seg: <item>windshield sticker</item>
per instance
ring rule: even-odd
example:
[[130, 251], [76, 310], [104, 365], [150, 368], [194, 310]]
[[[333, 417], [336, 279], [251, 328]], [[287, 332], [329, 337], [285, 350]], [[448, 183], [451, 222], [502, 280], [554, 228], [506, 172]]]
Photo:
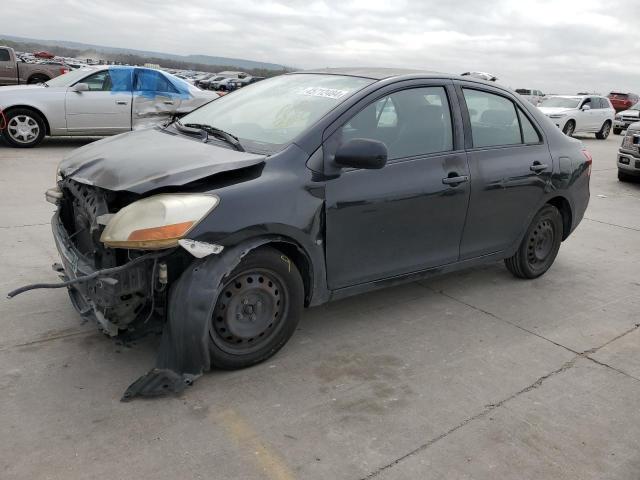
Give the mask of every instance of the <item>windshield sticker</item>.
[[316, 87], [309, 87], [302, 89], [299, 93], [303, 95], [311, 96], [328, 98], [333, 99], [338, 99], [346, 95], [348, 92], [347, 90], [343, 90], [330, 88]]

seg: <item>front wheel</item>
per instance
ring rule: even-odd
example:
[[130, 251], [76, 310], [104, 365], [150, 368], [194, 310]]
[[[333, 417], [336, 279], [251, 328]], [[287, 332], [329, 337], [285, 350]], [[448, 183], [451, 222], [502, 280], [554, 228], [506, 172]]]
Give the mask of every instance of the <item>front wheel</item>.
[[622, 131], [622, 129], [617, 128], [613, 128], [613, 134], [616, 135], [620, 135]]
[[505, 259], [505, 264], [508, 270], [515, 276], [519, 278], [532, 279], [543, 275], [552, 265], [557, 255], [562, 240], [563, 230], [562, 216], [556, 207], [547, 204], [537, 213], [528, 229], [518, 250], [512, 257]]
[[609, 121], [606, 121], [602, 126], [600, 130], [600, 131], [595, 134], [596, 138], [599, 139], [603, 140], [607, 138], [608, 138], [609, 135], [611, 130], [611, 125]]
[[3, 132], [5, 140], [12, 146], [26, 148], [35, 146], [41, 142], [45, 135], [46, 129], [43, 118], [36, 112], [29, 109], [25, 109], [17, 108], [6, 113], [6, 126]]
[[304, 304], [304, 290], [301, 276], [295, 265], [289, 258], [273, 248], [260, 248], [248, 254], [227, 278], [218, 297], [210, 325], [210, 349], [213, 366], [224, 369], [235, 369], [247, 367], [263, 361], [275, 354], [287, 342], [294, 332], [302, 312]]

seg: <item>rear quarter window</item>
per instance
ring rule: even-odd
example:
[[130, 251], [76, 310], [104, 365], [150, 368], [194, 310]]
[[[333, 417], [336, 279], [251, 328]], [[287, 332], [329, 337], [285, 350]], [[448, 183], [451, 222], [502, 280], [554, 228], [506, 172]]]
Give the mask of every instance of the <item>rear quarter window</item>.
[[9, 61], [11, 60], [11, 56], [8, 50], [6, 49], [0, 49], [0, 61]]

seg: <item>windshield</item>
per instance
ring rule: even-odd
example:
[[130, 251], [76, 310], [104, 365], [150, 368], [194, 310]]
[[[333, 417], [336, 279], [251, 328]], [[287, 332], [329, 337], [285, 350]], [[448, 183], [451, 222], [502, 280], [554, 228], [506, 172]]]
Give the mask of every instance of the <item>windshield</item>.
[[56, 77], [44, 83], [51, 87], [65, 87], [69, 86], [82, 79], [96, 70], [88, 68], [80, 68], [80, 69], [70, 71], [67, 73]]
[[231, 94], [222, 97], [181, 118], [181, 124], [206, 124], [223, 130], [239, 138], [244, 146], [248, 141], [271, 150], [275, 147], [289, 143], [297, 136], [316, 122], [332, 109], [358, 90], [372, 83], [371, 79], [345, 76], [316, 74], [288, 74], [255, 83]]
[[640, 102], [637, 103], [628, 109], [631, 110], [640, 110]]
[[538, 107], [548, 107], [573, 108], [577, 108], [579, 103], [581, 99], [579, 98], [556, 97], [552, 97], [543, 101]]

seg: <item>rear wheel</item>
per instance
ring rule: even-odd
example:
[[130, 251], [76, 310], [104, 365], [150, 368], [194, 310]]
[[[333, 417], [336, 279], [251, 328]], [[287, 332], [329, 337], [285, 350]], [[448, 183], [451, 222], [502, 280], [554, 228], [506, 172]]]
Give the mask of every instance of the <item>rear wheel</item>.
[[575, 130], [575, 123], [572, 119], [566, 123], [566, 124], [563, 130], [564, 134], [570, 137], [572, 136]]
[[294, 332], [302, 312], [304, 301], [304, 292], [302, 279], [294, 263], [284, 255], [272, 248], [262, 248], [248, 254], [228, 277], [217, 300], [210, 326], [210, 348], [213, 365], [219, 368], [228, 369], [244, 368], [266, 360], [277, 352], [289, 339]]
[[609, 135], [611, 130], [611, 123], [607, 120], [602, 126], [600, 130], [600, 131], [595, 134], [596, 138], [599, 139], [604, 140], [604, 139], [608, 138]]
[[547, 204], [537, 213], [527, 231], [521, 245], [516, 253], [505, 261], [506, 268], [516, 277], [529, 279], [537, 278], [546, 272], [552, 265], [557, 255], [562, 240], [563, 230], [562, 216], [556, 207]]
[[616, 135], [620, 135], [622, 131], [622, 129], [617, 128], [613, 128], [613, 134]]
[[32, 147], [40, 143], [44, 137], [46, 132], [46, 128], [43, 118], [37, 112], [27, 109], [14, 109], [6, 112], [7, 125], [3, 132], [4, 138], [11, 146], [25, 148]]

